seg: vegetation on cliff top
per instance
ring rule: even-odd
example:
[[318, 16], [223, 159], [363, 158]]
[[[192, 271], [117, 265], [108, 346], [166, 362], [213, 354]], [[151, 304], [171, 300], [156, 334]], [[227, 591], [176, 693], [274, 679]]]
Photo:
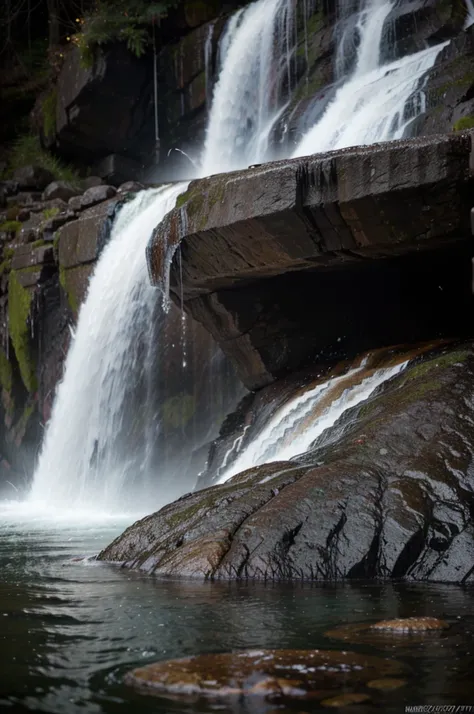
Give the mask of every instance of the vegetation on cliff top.
[[73, 168], [65, 164], [56, 157], [41, 146], [39, 137], [32, 134], [25, 134], [17, 138], [17, 139], [12, 145], [7, 155], [8, 164], [6, 173], [11, 175], [16, 169], [26, 165], [34, 165], [46, 169], [52, 173], [55, 179], [69, 182], [76, 186], [79, 181], [79, 175]]
[[177, 5], [178, 0], [163, 0], [149, 3], [144, 0], [97, 0], [89, 13], [83, 18], [77, 18], [79, 32], [70, 38], [80, 49], [82, 61], [85, 66], [91, 66], [93, 61], [93, 51], [96, 46], [116, 41], [125, 42], [129, 51], [137, 57], [143, 55], [150, 40], [150, 26], [159, 21], [166, 16], [169, 9]]

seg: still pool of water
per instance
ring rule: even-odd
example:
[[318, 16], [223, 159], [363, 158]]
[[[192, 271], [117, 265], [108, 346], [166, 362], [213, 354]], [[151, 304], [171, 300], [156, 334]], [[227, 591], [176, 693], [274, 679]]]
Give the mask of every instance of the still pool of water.
[[[156, 580], [112, 566], [76, 558], [93, 555], [125, 528], [126, 519], [101, 518], [101, 522], [80, 523], [80, 513], [74, 523], [69, 516], [53, 521], [0, 507], [0, 709], [15, 712], [37, 711], [57, 713], [194, 712], [246, 713], [319, 711], [319, 703], [302, 702], [294, 708], [276, 706], [257, 698], [231, 701], [174, 701], [143, 696], [123, 685], [123, 676], [129, 669], [159, 660], [210, 652], [238, 651], [247, 648], [347, 649], [394, 658], [407, 665], [407, 686], [394, 692], [377, 694], [370, 705], [358, 705], [355, 711], [404, 711], [405, 706], [420, 704], [474, 705], [474, 589], [442, 585], [356, 583], [339, 585], [211, 583]], [[405, 638], [376, 645], [340, 643], [324, 636], [326, 630], [348, 623], [371, 622], [381, 619], [416, 615], [447, 618], [452, 627], [446, 634], [409, 641]]]

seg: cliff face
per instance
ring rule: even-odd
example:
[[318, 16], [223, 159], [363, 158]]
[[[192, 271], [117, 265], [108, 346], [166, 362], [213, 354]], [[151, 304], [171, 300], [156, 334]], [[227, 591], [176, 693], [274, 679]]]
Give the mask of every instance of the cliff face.
[[473, 361], [472, 342], [428, 353], [420, 363], [416, 361], [374, 393], [367, 403], [348, 412], [333, 441], [316, 440], [306, 452], [288, 461], [272, 462], [241, 472], [223, 484], [189, 494], [134, 525], [99, 555], [101, 559], [120, 562], [122, 566], [157, 575], [224, 579], [247, 578], [267, 580], [328, 580], [374, 578], [445, 581], [469, 584], [473, 581], [474, 535], [471, 516], [473, 443], [470, 428], [473, 405]]
[[471, 172], [472, 150], [470, 134], [454, 134], [325, 153], [307, 158], [288, 160], [194, 182], [157, 229], [148, 250], [150, 273], [158, 286], [179, 244], [181, 260], [172, 264], [171, 288], [177, 300], [182, 290], [187, 311], [207, 328], [238, 367], [240, 377], [249, 389], [256, 389], [315, 360], [324, 363], [372, 347], [460, 334], [470, 327], [462, 321], [460, 305], [472, 310], [470, 271], [472, 250], [469, 217], [473, 179]]
[[[26, 486], [33, 470], [44, 427], [50, 418], [57, 385], [63, 376], [64, 365], [80, 306], [85, 297], [95, 264], [110, 235], [113, 220], [123, 204], [144, 186], [128, 182], [117, 190], [112, 186], [98, 185], [84, 191], [61, 182], [46, 183], [51, 177], [32, 167], [19, 173], [16, 180], [0, 184], [0, 225], [1, 267], [0, 304], [2, 317], [0, 331], [0, 381], [1, 385], [0, 428], [0, 493], [11, 497], [15, 490]], [[162, 326], [163, 332], [157, 354], [157, 377], [160, 402], [154, 406], [160, 415], [161, 430], [156, 446], [163, 470], [176, 454], [181, 455], [183, 438], [193, 443], [196, 452], [187, 454], [179, 461], [184, 482], [188, 466], [194, 475], [204, 467], [208, 443], [217, 435], [220, 421], [240, 396], [241, 389], [225, 359], [219, 357], [215, 343], [210, 334], [192, 320], [187, 325], [186, 370], [182, 370], [182, 322], [180, 312], [174, 305]], [[214, 382], [214, 400], [209, 403], [207, 386]], [[134, 415], [134, 424], [140, 424], [139, 404]]]
[[[98, 48], [92, 67], [82, 68], [77, 48], [69, 48], [56, 85], [40, 99], [37, 122], [45, 143], [68, 159], [91, 165], [105, 177], [116, 182], [137, 177], [152, 165], [155, 177], [189, 177], [194, 171], [188, 159], [172, 149], [181, 149], [196, 159], [203, 140], [213, 88], [220, 66], [220, 43], [230, 15], [243, 1], [203, 3], [187, 0], [165, 21], [159, 36], [157, 77], [159, 148], [155, 143], [153, 80], [153, 56], [151, 51], [137, 60], [120, 44]], [[426, 113], [408, 127], [408, 134], [415, 135], [445, 132], [474, 120], [472, 89], [474, 82], [472, 71], [473, 29], [464, 30], [466, 11], [464, 1], [407, 0], [396, 6], [388, 20], [387, 32], [393, 39], [386, 45], [390, 60], [449, 39], [451, 44], [440, 54], [426, 84]], [[274, 129], [274, 155], [288, 155], [306, 130], [322, 113], [340, 85], [335, 69], [335, 56], [341, 15], [335, 4], [315, 0], [309, 3], [297, 3], [293, 20], [296, 43], [290, 64], [292, 98]], [[355, 60], [356, 33], [349, 16], [347, 34], [354, 37], [353, 55], [349, 43], [344, 58], [344, 72], [350, 72]], [[119, 166], [113, 170], [103, 159], [111, 154]], [[111, 113], [117, 119], [110, 123]]]

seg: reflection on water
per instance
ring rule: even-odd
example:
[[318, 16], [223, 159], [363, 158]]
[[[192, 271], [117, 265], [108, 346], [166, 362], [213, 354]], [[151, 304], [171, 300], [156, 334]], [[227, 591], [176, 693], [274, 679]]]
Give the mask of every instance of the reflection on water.
[[[4, 509], [0, 513], [0, 649], [3, 658], [0, 679], [0, 707], [11, 711], [76, 712], [219, 712], [251, 713], [275, 710], [275, 706], [260, 699], [229, 702], [183, 702], [154, 699], [137, 694], [122, 684], [123, 674], [131, 668], [159, 660], [207, 652], [220, 652], [250, 648], [342, 648], [401, 659], [409, 668], [408, 687], [374, 697], [375, 703], [385, 711], [403, 711], [404, 706], [414, 704], [474, 704], [473, 664], [474, 589], [438, 585], [357, 583], [343, 585], [208, 583], [154, 580], [91, 560], [79, 561], [74, 559], [95, 554], [124, 528], [124, 520], [102, 519], [101, 524], [68, 525], [69, 517], [60, 524], [44, 518], [15, 518]], [[375, 644], [338, 642], [323, 636], [326, 631], [339, 625], [415, 615], [441, 617], [453, 625], [446, 634], [407, 643], [396, 638]], [[303, 702], [292, 711], [319, 711], [318, 703]]]

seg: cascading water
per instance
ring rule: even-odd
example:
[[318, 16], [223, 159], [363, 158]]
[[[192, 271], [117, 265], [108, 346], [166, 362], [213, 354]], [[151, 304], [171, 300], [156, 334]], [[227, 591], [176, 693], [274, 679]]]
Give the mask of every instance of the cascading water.
[[246, 167], [250, 164], [268, 160], [269, 142], [271, 131], [288, 98], [291, 85], [291, 67], [294, 44], [292, 13], [293, 4], [291, 0], [260, 0], [235, 15], [230, 22], [221, 47], [221, 58], [222, 68], [215, 90], [209, 120], [201, 170], [203, 176]]
[[47, 430], [30, 497], [34, 501], [69, 507], [75, 504], [118, 506], [127, 478], [131, 487], [139, 473], [146, 469], [146, 434], [142, 449], [133, 449], [127, 457], [128, 442], [124, 441], [124, 434], [132, 424], [135, 405], [131, 396], [140, 392], [146, 398], [150, 372], [153, 368], [150, 362], [156, 336], [151, 328], [156, 301], [156, 292], [148, 283], [145, 247], [154, 227], [174, 205], [176, 198], [187, 186], [182, 184], [141, 193], [137, 198], [122, 208], [116, 223], [109, 243], [105, 248], [91, 280], [88, 295], [81, 309], [75, 336], [67, 357], [64, 381], [59, 386], [51, 420]]
[[[304, 453], [321, 434], [332, 427], [344, 412], [366, 400], [382, 384], [402, 371], [406, 365], [406, 361], [392, 366], [375, 370], [367, 369], [367, 360], [363, 360], [360, 365], [349, 370], [345, 375], [333, 378], [289, 399], [273, 416], [260, 432], [256, 434], [239, 455], [235, 458], [244, 440], [246, 427], [241, 436], [237, 439], [224, 459], [218, 483], [223, 483], [233, 476], [247, 469], [266, 463], [278, 461], [285, 461]], [[228, 459], [234, 454], [234, 462], [225, 469]]]
[[[424, 78], [433, 66], [439, 53], [446, 44], [441, 44], [386, 64], [382, 63], [384, 45], [387, 41], [386, 23], [395, 3], [391, 0], [366, 0], [358, 16], [356, 28], [359, 43], [354, 72], [337, 92], [335, 96], [318, 122], [307, 130], [294, 153], [294, 157], [303, 156], [323, 151], [402, 138], [409, 124], [425, 110]], [[346, 37], [342, 36], [339, 52], [339, 66], [345, 66], [344, 60]]]
[[474, 22], [474, 4], [472, 0], [466, 0], [466, 7], [467, 13], [465, 25], [465, 29], [466, 29], [471, 26]]
[[[111, 238], [98, 263], [67, 360], [64, 382], [60, 385], [31, 492], [31, 500], [69, 506], [86, 503], [113, 506], [140, 490], [148, 511], [150, 488], [157, 494], [166, 479], [165, 468], [150, 475], [150, 465], [156, 457], [160, 419], [156, 413], [157, 344], [167, 340], [159, 298], [148, 284], [144, 249], [154, 227], [173, 206], [177, 195], [184, 189], [183, 185], [144, 192], [121, 210]], [[216, 56], [221, 71], [215, 84], [204, 150], [201, 159], [200, 175], [227, 171], [270, 159], [273, 130], [289, 102], [296, 83], [297, 7], [292, 0], [259, 0], [231, 16]], [[424, 109], [423, 78], [432, 66], [442, 45], [384, 64], [381, 58], [391, 55], [386, 51], [388, 18], [395, 0], [363, 0], [352, 21], [359, 43], [353, 42], [345, 24], [338, 38], [337, 71], [342, 84], [320, 120], [308, 129], [294, 155], [401, 137], [410, 121]], [[346, 409], [362, 400], [393, 371], [381, 370], [341, 396], [289, 445], [284, 436], [292, 419], [300, 425], [305, 416], [299, 405], [290, 406], [288, 415], [275, 416], [258, 442], [254, 442], [235, 460], [245, 441], [245, 433], [235, 440], [232, 465], [224, 470], [223, 481], [238, 470], [269, 459], [289, 458], [301, 452]], [[311, 414], [338, 385], [335, 381], [302, 400]], [[187, 393], [179, 403], [166, 404], [168, 417], [172, 422], [192, 408], [193, 396]], [[169, 500], [182, 492], [182, 486], [170, 475], [161, 500]], [[313, 4], [304, 0], [303, 21], [305, 36], [304, 55], [308, 63], [308, 12], [314, 12]], [[205, 60], [210, 68], [213, 33], [209, 32]], [[220, 404], [221, 417], [229, 404]], [[158, 495], [152, 506], [159, 505]]]

